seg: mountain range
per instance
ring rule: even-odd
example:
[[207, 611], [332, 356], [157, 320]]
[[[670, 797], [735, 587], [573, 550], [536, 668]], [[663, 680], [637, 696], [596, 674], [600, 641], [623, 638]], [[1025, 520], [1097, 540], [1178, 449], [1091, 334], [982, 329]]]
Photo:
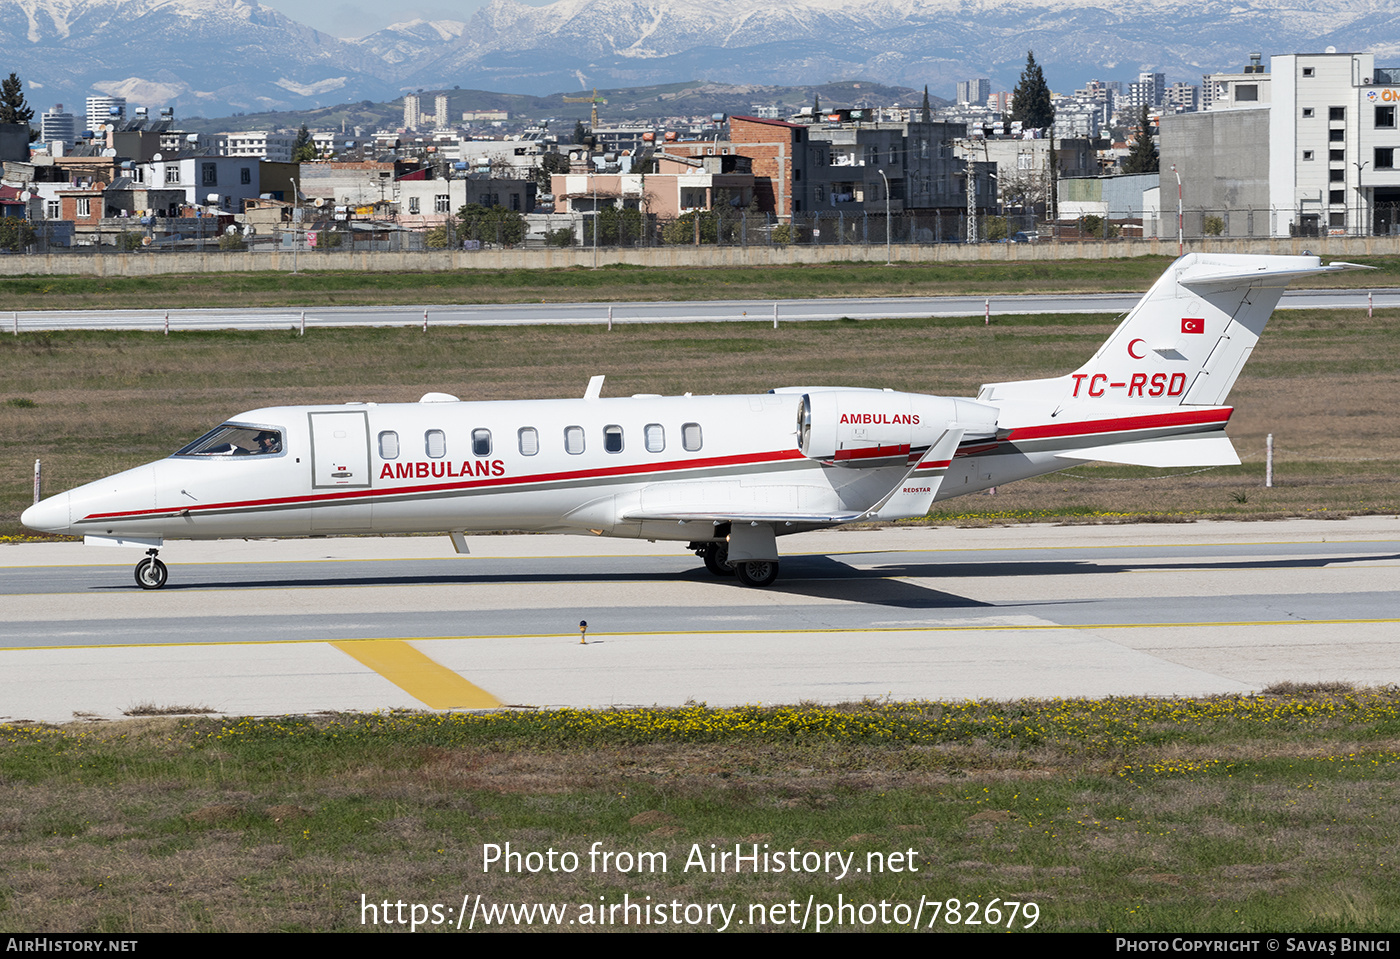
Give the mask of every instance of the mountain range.
[[1197, 84], [1204, 73], [1240, 68], [1252, 51], [1269, 54], [1337, 50], [1375, 52], [1380, 66], [1400, 66], [1400, 13], [1391, 0], [1335, 0], [1321, 9], [1296, 0], [1239, 0], [1223, 6], [1168, 0], [901, 0], [706, 0], [560, 0], [538, 8], [510, 0], [494, 0], [467, 20], [409, 21], [350, 40], [328, 36], [259, 4], [236, 0], [6, 0], [0, 4], [0, 34], [9, 37], [0, 69], [18, 72], [37, 111], [59, 101], [80, 112], [83, 99], [97, 91], [155, 108], [174, 105], [178, 114], [211, 116], [396, 98], [408, 91], [461, 86], [529, 94], [689, 81], [791, 85], [860, 78], [950, 95], [956, 80], [989, 76], [994, 89], [1012, 89], [1031, 48], [1054, 89], [1068, 92], [1090, 78], [1130, 80], [1145, 69]]

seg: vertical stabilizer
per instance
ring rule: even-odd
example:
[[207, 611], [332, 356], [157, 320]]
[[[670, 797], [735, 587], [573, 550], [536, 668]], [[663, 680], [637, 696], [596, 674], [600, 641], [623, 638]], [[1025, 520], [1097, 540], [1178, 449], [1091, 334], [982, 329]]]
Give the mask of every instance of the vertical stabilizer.
[[1176, 261], [1137, 304], [1089, 361], [1067, 377], [983, 386], [979, 401], [1018, 407], [1029, 402], [1056, 411], [1077, 407], [1210, 407], [1222, 405], [1290, 279], [1344, 270], [1352, 264], [1323, 265], [1316, 256], [1223, 255], [1187, 254]]

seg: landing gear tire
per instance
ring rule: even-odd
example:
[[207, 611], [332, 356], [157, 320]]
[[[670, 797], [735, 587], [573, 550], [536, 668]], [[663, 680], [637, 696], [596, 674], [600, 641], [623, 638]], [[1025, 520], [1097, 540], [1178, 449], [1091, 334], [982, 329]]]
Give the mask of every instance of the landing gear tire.
[[740, 582], [744, 585], [754, 587], [766, 587], [775, 582], [778, 577], [779, 569], [779, 561], [753, 561], [737, 564], [733, 567]]
[[730, 576], [736, 573], [735, 567], [728, 562], [728, 543], [713, 543], [707, 545], [700, 554], [708, 571], [717, 576]]
[[135, 581], [141, 588], [150, 590], [162, 588], [168, 579], [168, 571], [166, 565], [155, 557], [147, 557], [139, 562], [135, 568]]

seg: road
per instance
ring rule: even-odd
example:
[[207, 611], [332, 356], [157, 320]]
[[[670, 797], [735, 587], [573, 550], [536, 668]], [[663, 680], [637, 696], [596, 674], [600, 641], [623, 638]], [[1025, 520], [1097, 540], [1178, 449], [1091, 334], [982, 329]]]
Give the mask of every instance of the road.
[[[1384, 517], [1350, 521], [980, 529], [890, 529], [809, 533], [783, 540], [783, 578], [769, 590], [754, 590], [711, 576], [680, 545], [570, 537], [496, 536], [471, 538], [472, 556], [455, 556], [445, 536], [166, 544], [171, 584], [157, 593], [135, 589], [130, 570], [140, 552], [62, 544], [0, 546], [5, 616], [0, 628], [0, 719], [62, 721], [78, 716], [116, 719], [136, 705], [200, 706], [231, 714], [406, 708], [841, 701], [883, 696], [938, 699], [1246, 693], [1283, 680], [1400, 683], [1400, 518]], [[579, 643], [579, 621], [588, 622], [587, 645]]]
[[[844, 318], [861, 319], [968, 316], [1067, 313], [1124, 313], [1139, 301], [1141, 293], [1123, 294], [1003, 295], [991, 296], [822, 298], [794, 300], [729, 300], [641, 303], [570, 303], [337, 307], [252, 309], [76, 311], [23, 311], [0, 317], [6, 329], [32, 332], [81, 329], [156, 330], [165, 328], [167, 316], [171, 330], [300, 328], [304, 317], [306, 327], [421, 326], [426, 312], [428, 325], [546, 325], [607, 323], [610, 309], [614, 323], [772, 322], [776, 305], [780, 322], [828, 321]], [[1400, 289], [1285, 292], [1280, 309], [1366, 310], [1371, 294], [1374, 308], [1400, 308]]]

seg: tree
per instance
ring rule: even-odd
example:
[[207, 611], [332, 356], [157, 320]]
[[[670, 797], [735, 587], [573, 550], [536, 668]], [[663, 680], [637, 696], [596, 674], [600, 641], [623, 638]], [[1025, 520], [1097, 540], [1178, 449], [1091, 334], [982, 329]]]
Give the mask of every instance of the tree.
[[30, 140], [33, 141], [37, 135], [29, 126], [33, 118], [33, 109], [27, 106], [22, 90], [22, 83], [16, 73], [12, 72], [7, 79], [0, 81], [0, 123], [9, 124], [23, 124], [30, 132]]
[[512, 247], [522, 242], [526, 233], [524, 215], [501, 206], [483, 206], [479, 204], [471, 204], [462, 207], [457, 214], [461, 239], [478, 241]]
[[821, 112], [819, 93], [814, 92], [814, 98], [812, 112], [814, 117], [820, 116]]
[[576, 144], [584, 144], [587, 139], [587, 133], [583, 122], [580, 118], [576, 123], [573, 133], [572, 142]]
[[540, 155], [538, 164], [532, 172], [538, 188], [541, 193], [552, 193], [552, 174], [569, 173], [570, 165], [567, 155], [556, 152], [548, 152]]
[[22, 252], [35, 241], [35, 232], [29, 221], [21, 217], [0, 217], [0, 250], [5, 250], [13, 252]]
[[923, 93], [922, 109], [921, 118], [922, 122], [927, 123], [931, 122], [931, 112], [929, 95], [927, 85], [925, 85]]
[[307, 126], [303, 123], [292, 146], [292, 162], [300, 163], [313, 161], [317, 159], [317, 152]]
[[1014, 91], [1011, 120], [1020, 121], [1024, 129], [1042, 129], [1053, 125], [1054, 114], [1049, 91], [1041, 68], [1036, 62], [1032, 51], [1028, 51], [1026, 66]]
[[685, 214], [665, 225], [662, 229], [663, 244], [672, 245], [715, 244], [718, 239], [718, 219], [712, 211], [694, 211]]
[[597, 211], [598, 244], [602, 246], [637, 246], [643, 232], [643, 216], [639, 209], [608, 206]]
[[1144, 174], [1160, 172], [1160, 159], [1151, 134], [1148, 112], [1148, 107], [1144, 104], [1141, 108], [1138, 129], [1131, 144], [1129, 154], [1124, 160], [1123, 171], [1128, 174]]

